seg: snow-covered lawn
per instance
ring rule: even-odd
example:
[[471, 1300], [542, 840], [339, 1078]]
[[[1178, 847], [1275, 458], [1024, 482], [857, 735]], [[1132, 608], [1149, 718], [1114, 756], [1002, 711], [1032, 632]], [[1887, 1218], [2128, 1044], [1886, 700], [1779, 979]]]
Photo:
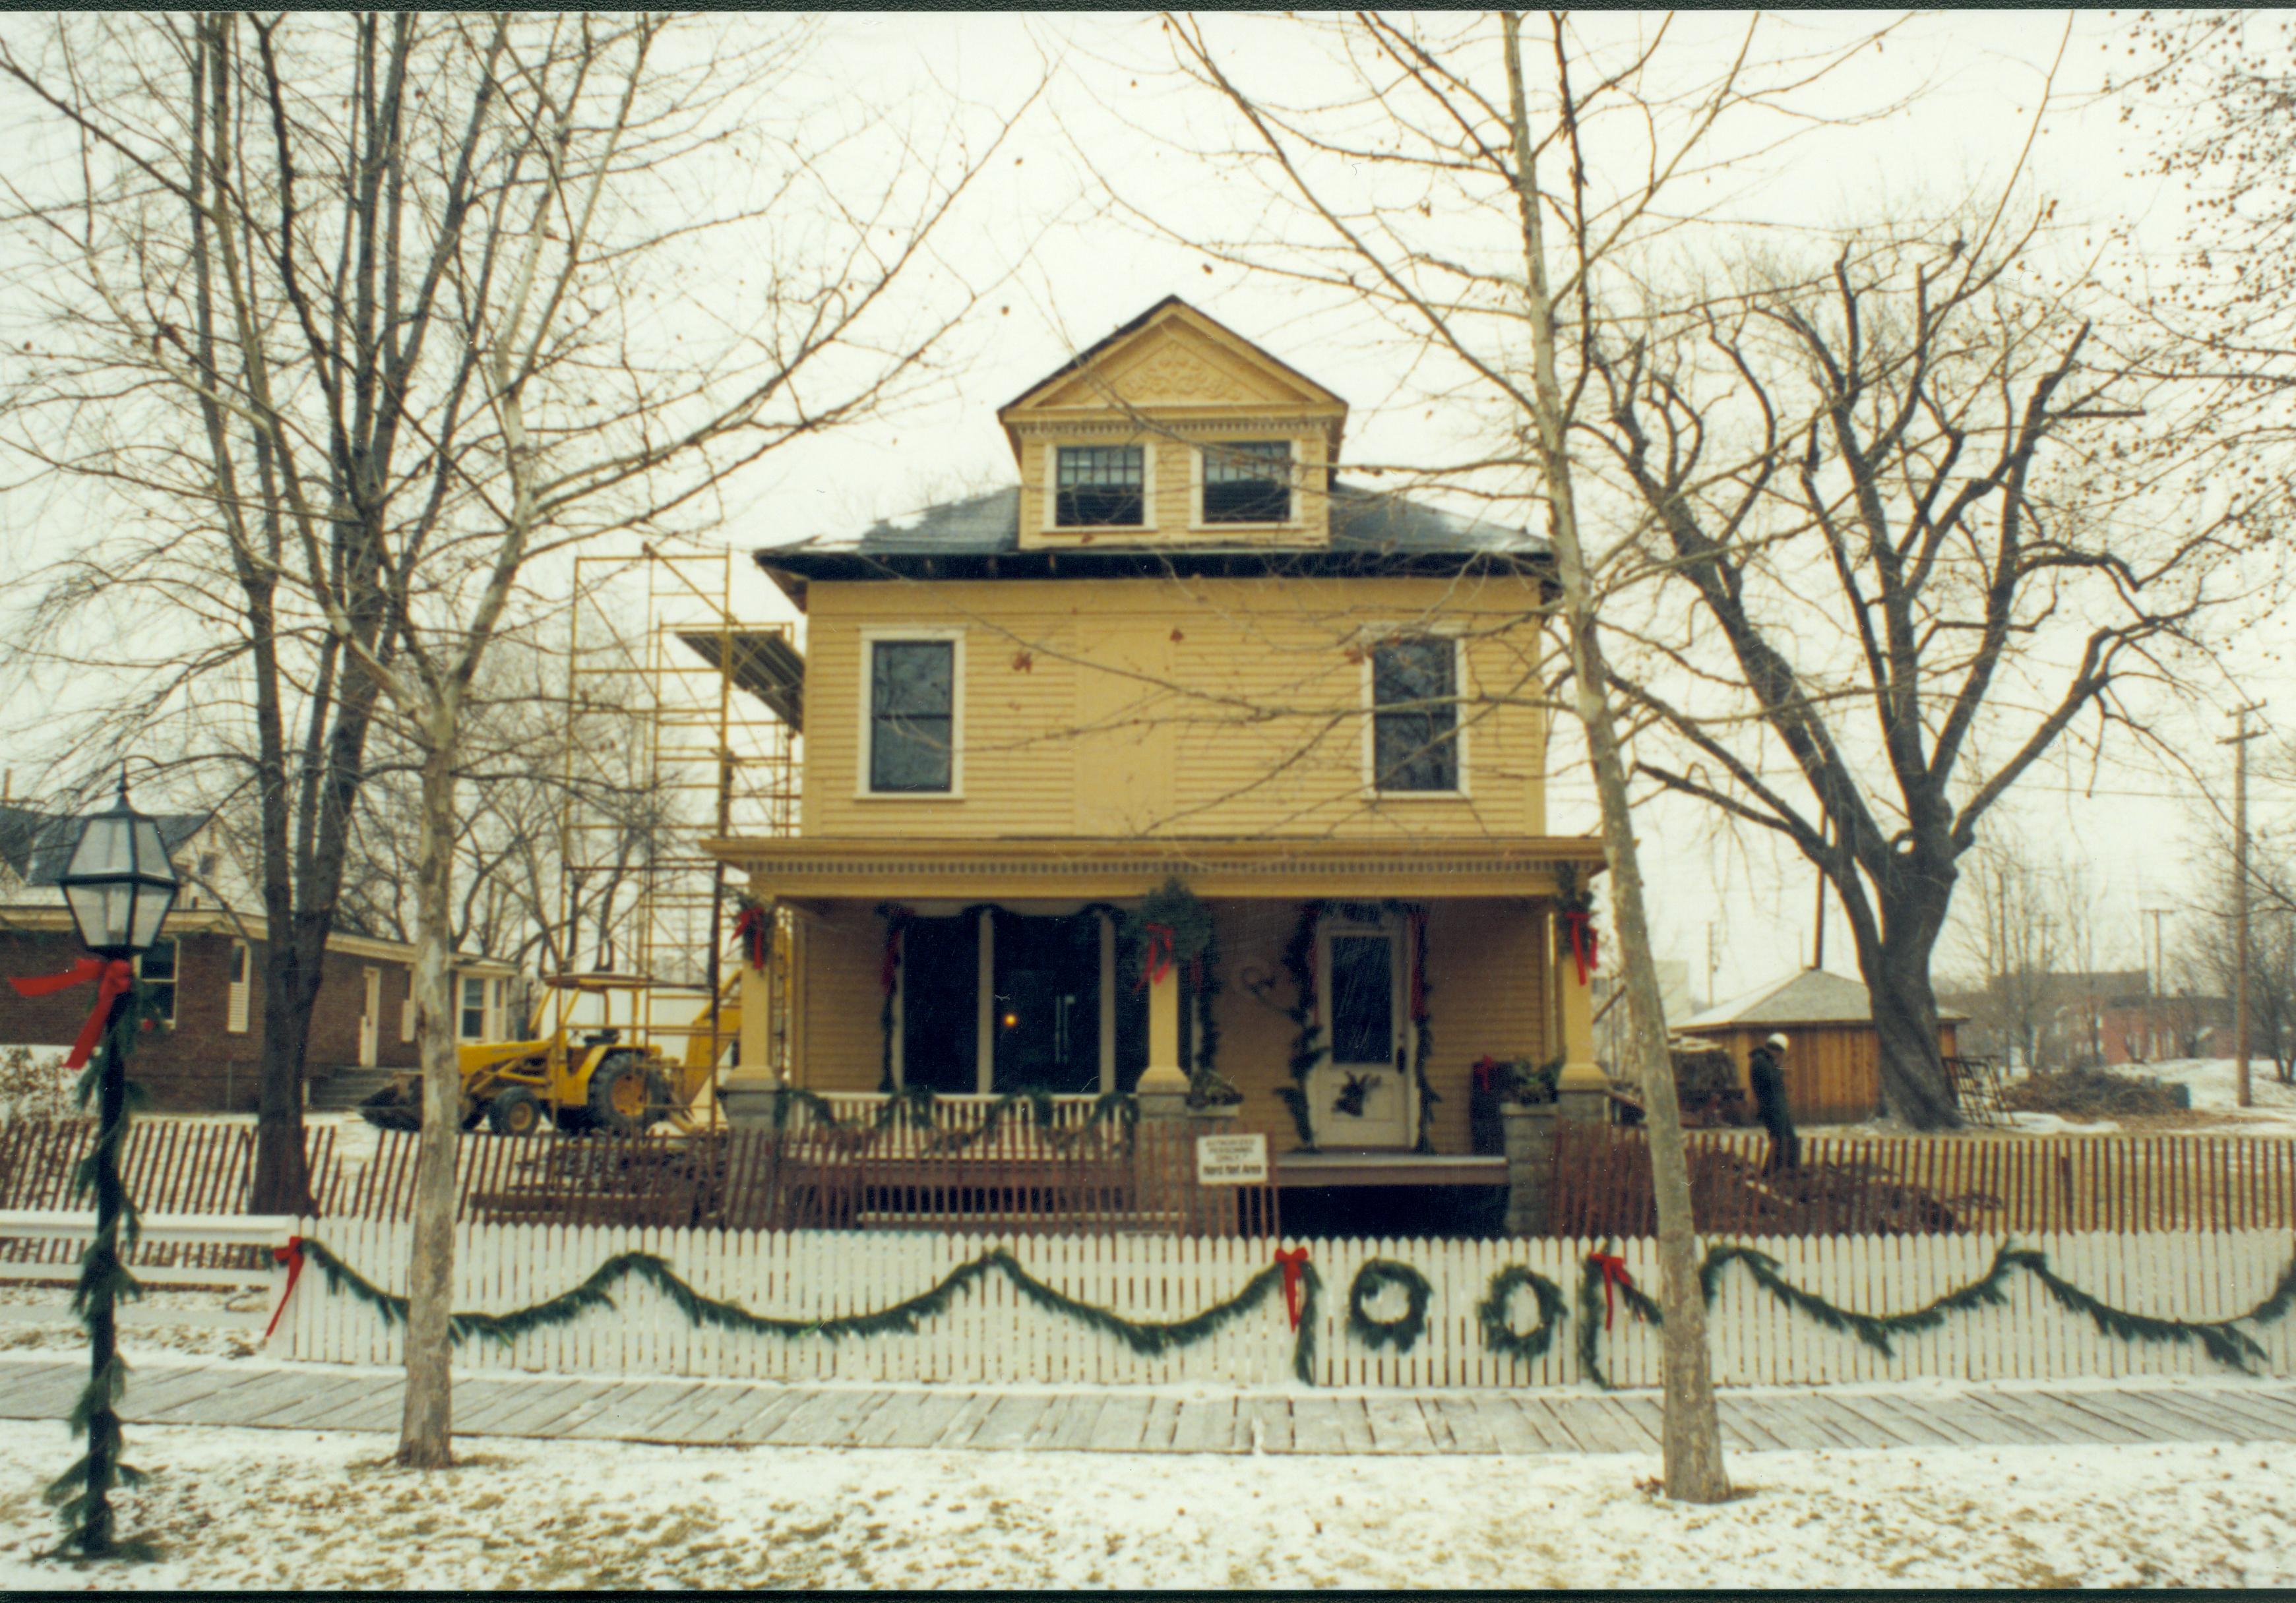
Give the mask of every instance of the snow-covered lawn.
[[2284, 1496], [2296, 1447], [2185, 1446], [1742, 1454], [1730, 1461], [1742, 1497], [1716, 1508], [1669, 1506], [1645, 1491], [1656, 1458], [1256, 1457], [705, 1448], [494, 1440], [467, 1445], [463, 1467], [430, 1476], [385, 1467], [386, 1435], [130, 1426], [128, 1458], [153, 1478], [119, 1501], [127, 1528], [164, 1544], [158, 1564], [85, 1571], [35, 1559], [54, 1531], [39, 1485], [77, 1452], [59, 1423], [0, 1422], [0, 1590], [57, 1586], [426, 1588], [694, 1586], [906, 1587], [1306, 1587], [2286, 1585], [2296, 1582], [2296, 1524]]

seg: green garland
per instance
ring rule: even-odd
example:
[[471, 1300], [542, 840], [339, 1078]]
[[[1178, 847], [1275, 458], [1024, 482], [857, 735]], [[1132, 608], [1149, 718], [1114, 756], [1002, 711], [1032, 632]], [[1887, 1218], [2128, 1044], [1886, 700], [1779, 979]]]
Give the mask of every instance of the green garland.
[[[1582, 1372], [1603, 1389], [1613, 1389], [1597, 1360], [1597, 1345], [1603, 1327], [1597, 1305], [1603, 1295], [1603, 1280], [1601, 1259], [1611, 1255], [1611, 1239], [1605, 1238], [1601, 1253], [1590, 1254], [1584, 1259], [1578, 1293], [1579, 1328], [1578, 1337], [1578, 1352]], [[1614, 1283], [1619, 1297], [1625, 1302], [1630, 1313], [1656, 1325], [1663, 1325], [1662, 1311], [1652, 1299], [1635, 1287], [1622, 1281]]]
[[1313, 900], [1301, 904], [1299, 918], [1280, 958], [1292, 984], [1293, 1003], [1286, 1011], [1296, 1027], [1287, 1068], [1293, 1084], [1275, 1091], [1293, 1119], [1302, 1151], [1317, 1150], [1306, 1088], [1308, 1075], [1328, 1053], [1316, 1017], [1315, 976], [1316, 930], [1324, 904]]
[[96, 1218], [94, 1233], [83, 1253], [73, 1304], [90, 1337], [90, 1376], [66, 1419], [69, 1430], [86, 1442], [84, 1453], [45, 1490], [44, 1499], [57, 1509], [65, 1532], [53, 1557], [76, 1549], [83, 1558], [152, 1558], [157, 1551], [147, 1541], [118, 1539], [109, 1497], [115, 1487], [138, 1485], [144, 1476], [120, 1460], [125, 1440], [117, 1410], [129, 1367], [117, 1352], [117, 1306], [142, 1296], [144, 1288], [126, 1265], [125, 1256], [140, 1240], [140, 1215], [125, 1186], [121, 1167], [131, 1110], [144, 1105], [143, 1089], [125, 1077], [130, 1045], [139, 1031], [160, 1018], [152, 991], [138, 978], [116, 1003], [101, 1041], [74, 1087], [75, 1104], [83, 1114], [94, 1100], [100, 1119], [95, 1141], [71, 1175], [74, 1198], [93, 1196]]
[[[2004, 1240], [1984, 1275], [1914, 1310], [1894, 1314], [1874, 1314], [1841, 1307], [1783, 1279], [1776, 1259], [1746, 1246], [1718, 1244], [1710, 1247], [1698, 1272], [1702, 1302], [1710, 1306], [1718, 1296], [1722, 1273], [1733, 1264], [1742, 1264], [1759, 1287], [1781, 1302], [1838, 1333], [1849, 1335], [1886, 1358], [1895, 1356], [1891, 1338], [1937, 1328], [1951, 1314], [1980, 1306], [2005, 1304], [2005, 1283], [2013, 1270], [2031, 1273], [2061, 1307], [2090, 1319], [2101, 1333], [2119, 1339], [2182, 1345], [2197, 1342], [2214, 1361], [2244, 1372], [2267, 1353], [2239, 1324], [2274, 1324], [2296, 1306], [2296, 1256], [2292, 1256], [2270, 1293], [2249, 1312], [2219, 1321], [2198, 1321], [2156, 1318], [2111, 1306], [2064, 1280], [2049, 1266], [2046, 1254]], [[1591, 1254], [1584, 1262], [1579, 1291], [1579, 1355], [1583, 1372], [1608, 1390], [1611, 1386], [1596, 1360], [1597, 1332], [1592, 1313], [1602, 1287], [1598, 1257]], [[1617, 1289], [1634, 1313], [1657, 1325], [1664, 1324], [1660, 1308], [1641, 1291], [1620, 1284]]]
[[[1561, 1325], [1569, 1319], [1563, 1294], [1556, 1284], [1522, 1265], [1512, 1265], [1500, 1269], [1489, 1281], [1486, 1296], [1475, 1312], [1485, 1345], [1503, 1356], [1529, 1363], [1542, 1358], [1550, 1348]], [[1508, 1306], [1514, 1293], [1527, 1288], [1533, 1293], [1538, 1313], [1538, 1322], [1531, 1330], [1519, 1334], [1513, 1329]]]
[[1414, 1026], [1414, 1068], [1419, 1103], [1418, 1133], [1414, 1150], [1423, 1155], [1433, 1155], [1436, 1150], [1431, 1133], [1434, 1106], [1442, 1100], [1432, 1088], [1426, 1067], [1433, 1049], [1431, 1012], [1425, 1001], [1433, 987], [1427, 982], [1427, 912], [1423, 906], [1413, 905], [1406, 908], [1405, 916], [1413, 938], [1411, 988], [1408, 993], [1414, 1002], [1412, 1021]]
[[[1375, 1350], [1392, 1345], [1400, 1354], [1410, 1352], [1427, 1329], [1426, 1316], [1432, 1288], [1426, 1278], [1411, 1266], [1394, 1260], [1376, 1258], [1365, 1261], [1356, 1275], [1349, 1289], [1347, 1328], [1353, 1336]], [[1398, 1320], [1385, 1321], [1374, 1320], [1368, 1312], [1367, 1302], [1391, 1285], [1402, 1287], [1406, 1298], [1406, 1310]]]
[[[500, 1314], [458, 1313], [449, 1316], [450, 1340], [457, 1345], [472, 1334], [505, 1344], [537, 1330], [566, 1325], [591, 1310], [615, 1308], [610, 1289], [624, 1279], [636, 1278], [660, 1290], [694, 1325], [791, 1339], [816, 1336], [830, 1339], [917, 1332], [920, 1322], [945, 1313], [959, 1293], [992, 1273], [1000, 1274], [1033, 1304], [1114, 1337], [1142, 1355], [1152, 1356], [1197, 1345], [1281, 1293], [1283, 1266], [1274, 1264], [1256, 1273], [1234, 1296], [1181, 1321], [1136, 1321], [1069, 1296], [1029, 1274], [1008, 1249], [999, 1247], [960, 1266], [923, 1293], [886, 1308], [865, 1313], [803, 1320], [767, 1317], [698, 1292], [658, 1255], [635, 1251], [616, 1255], [574, 1288], [531, 1306]], [[331, 1292], [347, 1292], [373, 1308], [387, 1326], [400, 1323], [406, 1316], [407, 1299], [376, 1288], [317, 1240], [304, 1239], [301, 1251], [322, 1271]], [[1302, 1264], [1303, 1314], [1294, 1338], [1293, 1371], [1303, 1384], [1315, 1385], [1315, 1329], [1322, 1282], [1313, 1264]]]
[[939, 1125], [939, 1098], [931, 1088], [920, 1085], [897, 1089], [870, 1115], [840, 1119], [825, 1096], [804, 1088], [784, 1087], [775, 1090], [772, 1129], [777, 1133], [785, 1130], [791, 1108], [803, 1107], [818, 1126], [846, 1135], [873, 1133], [898, 1124], [938, 1133], [927, 1145], [931, 1151], [958, 1151], [993, 1134], [1007, 1116], [1024, 1108], [1050, 1146], [1062, 1150], [1078, 1142], [1100, 1125], [1113, 1120], [1128, 1131], [1137, 1124], [1137, 1098], [1124, 1092], [1104, 1092], [1095, 1100], [1086, 1123], [1070, 1132], [1053, 1129], [1056, 1094], [1039, 1086], [1004, 1094], [988, 1103], [981, 1124], [970, 1129], [941, 1129]]

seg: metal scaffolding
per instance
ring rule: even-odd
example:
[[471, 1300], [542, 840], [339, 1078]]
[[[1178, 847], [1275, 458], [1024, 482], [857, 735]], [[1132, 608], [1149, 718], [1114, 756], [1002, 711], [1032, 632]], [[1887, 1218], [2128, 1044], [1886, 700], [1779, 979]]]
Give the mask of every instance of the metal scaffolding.
[[[560, 852], [559, 950], [567, 971], [625, 973], [647, 981], [638, 1031], [678, 1055], [703, 1030], [713, 1035], [710, 1061], [724, 1063], [734, 1033], [709, 997], [727, 997], [740, 956], [731, 950], [733, 887], [701, 843], [710, 837], [793, 835], [797, 825], [796, 738], [802, 723], [802, 665], [789, 624], [745, 622], [734, 613], [734, 552], [663, 552], [646, 546], [640, 557], [577, 556], [567, 653], [565, 765]], [[787, 1010], [775, 996], [768, 1010], [768, 1062], [784, 1062]], [[768, 964], [769, 983], [786, 986], [787, 964]]]

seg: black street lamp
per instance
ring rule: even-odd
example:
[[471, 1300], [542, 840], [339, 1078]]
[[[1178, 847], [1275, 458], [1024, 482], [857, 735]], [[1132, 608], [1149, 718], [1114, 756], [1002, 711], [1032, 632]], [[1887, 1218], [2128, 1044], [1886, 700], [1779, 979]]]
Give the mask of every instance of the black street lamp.
[[156, 944], [179, 887], [156, 820], [129, 806], [124, 773], [113, 808], [86, 819], [59, 882], [81, 942], [95, 955], [63, 981], [96, 980], [98, 1002], [68, 1064], [86, 1059], [93, 1035], [102, 1033], [98, 1054], [78, 1084], [78, 1106], [86, 1109], [92, 1092], [97, 1103], [98, 1128], [92, 1164], [76, 1190], [95, 1194], [95, 1231], [83, 1255], [77, 1301], [90, 1337], [90, 1375], [75, 1418], [85, 1420], [86, 1454], [49, 1488], [67, 1527], [62, 1548], [89, 1557], [140, 1555], [144, 1544], [115, 1541], [109, 1497], [114, 1485], [135, 1474], [120, 1463], [121, 1428], [115, 1407], [124, 1387], [125, 1368], [117, 1353], [117, 1303], [142, 1294], [119, 1250], [123, 1221], [132, 1246], [137, 1225], [120, 1176], [131, 1091], [126, 1077], [126, 1057], [147, 1004], [132, 962]]

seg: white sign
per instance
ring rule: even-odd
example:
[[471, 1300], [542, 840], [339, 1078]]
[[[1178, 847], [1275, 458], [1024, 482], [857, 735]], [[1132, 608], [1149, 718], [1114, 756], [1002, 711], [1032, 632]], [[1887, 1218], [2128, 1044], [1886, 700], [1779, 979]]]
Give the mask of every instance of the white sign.
[[1210, 1185], [1266, 1184], [1268, 1180], [1268, 1156], [1265, 1134], [1201, 1135], [1196, 1139], [1198, 1183]]

